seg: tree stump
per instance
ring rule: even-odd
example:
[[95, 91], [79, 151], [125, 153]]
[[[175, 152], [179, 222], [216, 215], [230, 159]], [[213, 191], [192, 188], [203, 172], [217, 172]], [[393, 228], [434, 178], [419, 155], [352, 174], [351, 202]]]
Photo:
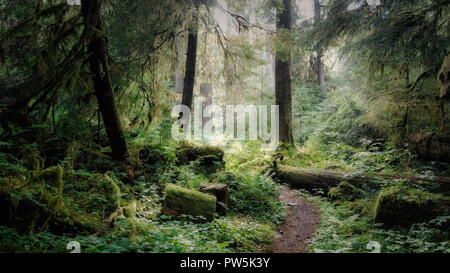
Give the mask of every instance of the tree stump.
[[213, 195], [215, 196], [217, 200], [216, 205], [216, 211], [221, 215], [226, 215], [226, 213], [228, 201], [229, 190], [227, 185], [218, 183], [212, 183], [204, 186], [201, 189], [202, 192]]

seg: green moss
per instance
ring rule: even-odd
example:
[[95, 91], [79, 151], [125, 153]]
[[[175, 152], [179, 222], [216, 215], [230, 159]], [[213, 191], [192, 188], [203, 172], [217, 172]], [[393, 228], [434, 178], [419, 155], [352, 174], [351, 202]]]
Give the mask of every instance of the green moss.
[[333, 201], [354, 201], [358, 199], [360, 199], [365, 195], [364, 191], [361, 190], [357, 188], [349, 183], [344, 181], [340, 183], [337, 187], [331, 188], [328, 193], [329, 198]]
[[128, 218], [135, 218], [136, 216], [136, 214], [137, 204], [135, 200], [134, 200], [127, 205], [128, 206], [123, 207], [123, 215]]
[[27, 183], [26, 181], [23, 181], [15, 177], [9, 176], [11, 177], [0, 177], [0, 189], [4, 190], [11, 189], [17, 187], [19, 187]]
[[31, 189], [24, 189], [8, 191], [0, 190], [0, 225], [2, 225], [16, 228], [21, 233], [23, 233], [47, 230], [55, 234], [65, 234], [85, 232], [93, 233], [96, 230], [97, 224], [101, 224], [101, 220], [75, 210], [67, 200], [63, 201], [61, 196], [48, 191], [40, 191], [35, 187]]
[[105, 174], [102, 178], [101, 181], [101, 185], [100, 185], [104, 191], [105, 196], [117, 206], [117, 207], [120, 206], [120, 195], [121, 193], [120, 188], [114, 181], [111, 177]]
[[375, 223], [381, 223], [388, 227], [398, 226], [407, 227], [415, 223], [420, 223], [428, 221], [440, 215], [448, 215], [449, 211], [450, 198], [438, 194], [434, 194], [407, 187], [396, 186], [382, 190], [379, 195], [376, 203], [374, 219]]
[[63, 194], [63, 170], [61, 166], [54, 166], [41, 171], [39, 177], [44, 180], [46, 184], [56, 187], [58, 190], [59, 194]]
[[173, 184], [168, 184], [166, 188], [164, 204], [163, 211], [166, 214], [177, 215], [186, 214], [196, 216], [203, 216], [209, 221], [213, 220], [215, 212], [216, 206], [216, 197], [211, 195], [206, 194], [196, 191], [177, 186]]
[[177, 163], [183, 165], [193, 162], [198, 162], [198, 166], [197, 170], [201, 172], [206, 174], [210, 174], [215, 172], [224, 167], [224, 152], [222, 148], [214, 146], [206, 145], [201, 145], [190, 142], [184, 141], [180, 141], [177, 147], [176, 151]]

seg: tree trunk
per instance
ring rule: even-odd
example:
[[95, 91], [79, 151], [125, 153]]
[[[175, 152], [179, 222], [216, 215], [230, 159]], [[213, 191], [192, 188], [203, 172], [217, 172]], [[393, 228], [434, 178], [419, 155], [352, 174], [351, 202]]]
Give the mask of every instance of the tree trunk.
[[177, 50], [177, 59], [175, 75], [175, 92], [178, 93], [182, 93], [183, 89], [183, 72], [182, 65], [184, 58], [184, 50], [180, 37], [176, 37], [175, 41]]
[[314, 170], [299, 168], [283, 165], [278, 165], [275, 170], [277, 178], [283, 183], [286, 183], [296, 188], [299, 188], [311, 190], [317, 188], [327, 190], [332, 187], [337, 186], [340, 182], [346, 181], [356, 186], [368, 181], [372, 177], [383, 179], [404, 179], [410, 183], [419, 183], [423, 181], [435, 184], [436, 189], [434, 190], [441, 192], [446, 192], [450, 190], [450, 177], [439, 177], [431, 178], [409, 175], [398, 175], [394, 174], [390, 175], [386, 174], [370, 174], [364, 173], [356, 175], [350, 175], [347, 173], [332, 171], [318, 170]]
[[[317, 69], [318, 83], [322, 90], [323, 91], [325, 91], [325, 81], [324, 66], [322, 61], [323, 51], [320, 47], [316, 50], [317, 52]], [[314, 3], [315, 20], [315, 24], [316, 24], [320, 23], [321, 19], [321, 11], [320, 0], [315, 0]]]
[[[213, 87], [211, 83], [202, 83], [200, 87], [200, 91], [202, 100], [202, 111], [204, 114], [206, 106], [214, 104], [213, 103], [213, 94], [212, 96]], [[211, 118], [213, 117], [204, 117], [203, 115], [203, 119], [202, 126], [204, 128], [207, 122], [213, 119]]]
[[128, 150], [121, 124], [115, 102], [110, 76], [107, 55], [108, 50], [103, 32], [104, 31], [100, 11], [100, 0], [82, 0], [82, 13], [84, 20], [84, 24], [87, 31], [87, 37], [90, 69], [94, 75], [93, 78], [95, 93], [103, 119], [113, 156], [117, 160], [124, 160], [128, 155]]
[[[285, 53], [276, 53], [275, 72], [275, 85], [276, 105], [279, 105], [279, 134], [281, 143], [293, 144], [294, 142], [292, 127], [292, 102], [291, 79], [290, 64], [291, 66], [291, 57], [289, 52], [288, 54], [287, 61], [285, 57]], [[277, 8], [277, 31], [284, 29], [291, 30], [292, 11], [291, 0], [283, 0], [284, 9], [281, 13]]]
[[194, 84], [195, 80], [196, 66], [197, 49], [198, 39], [198, 6], [196, 3], [196, 9], [192, 24], [189, 30], [188, 41], [186, 64], [184, 83], [183, 91], [182, 104], [187, 106], [191, 108], [192, 107]]

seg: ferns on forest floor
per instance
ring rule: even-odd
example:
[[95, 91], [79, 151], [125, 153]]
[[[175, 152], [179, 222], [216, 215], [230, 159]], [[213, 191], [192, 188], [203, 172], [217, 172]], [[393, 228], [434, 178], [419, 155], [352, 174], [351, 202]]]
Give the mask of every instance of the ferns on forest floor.
[[348, 204], [333, 205], [324, 198], [313, 196], [306, 192], [298, 191], [299, 196], [315, 203], [320, 209], [322, 217], [321, 223], [309, 245], [308, 252], [333, 253], [367, 253], [373, 251], [368, 246], [369, 242], [375, 242], [380, 244], [382, 253], [450, 253], [449, 238], [448, 226], [450, 222], [450, 216], [442, 216], [425, 223], [415, 224], [409, 228], [383, 229], [378, 226], [373, 224], [372, 216], [373, 208], [373, 201], [365, 204], [370, 213], [363, 215], [359, 214]]

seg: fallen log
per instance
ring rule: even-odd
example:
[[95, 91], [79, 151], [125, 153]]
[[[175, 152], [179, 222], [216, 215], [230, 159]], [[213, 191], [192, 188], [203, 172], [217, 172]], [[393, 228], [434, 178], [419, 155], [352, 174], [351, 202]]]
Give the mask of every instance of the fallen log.
[[177, 217], [183, 214], [187, 215], [198, 216], [204, 217], [208, 222], [214, 220], [214, 215], [216, 211], [216, 196], [210, 195], [193, 190], [174, 185], [175, 184], [169, 184], [166, 186], [164, 202], [162, 212], [164, 214]]
[[387, 174], [349, 173], [321, 170], [316, 170], [299, 168], [283, 165], [277, 165], [275, 168], [275, 173], [280, 182], [286, 183], [295, 188], [300, 188], [309, 190], [316, 189], [322, 189], [327, 190], [338, 185], [341, 182], [346, 181], [353, 185], [358, 186], [372, 178], [385, 179], [403, 179], [410, 183], [416, 184], [425, 182], [431, 184], [436, 191], [443, 192], [450, 192], [450, 177], [426, 177], [410, 175]]

